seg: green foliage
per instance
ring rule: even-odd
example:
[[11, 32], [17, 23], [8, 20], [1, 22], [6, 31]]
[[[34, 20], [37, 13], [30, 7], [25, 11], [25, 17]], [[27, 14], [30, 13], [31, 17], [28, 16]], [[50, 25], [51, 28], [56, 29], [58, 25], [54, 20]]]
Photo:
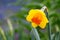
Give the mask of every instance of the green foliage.
[[[32, 28], [31, 29], [31, 24], [26, 21], [26, 15], [28, 15], [29, 10], [32, 9], [40, 9], [44, 6], [47, 6], [48, 10], [48, 14], [51, 28], [51, 32], [52, 40], [60, 40], [59, 36], [60, 38], [60, 12], [57, 11], [60, 11], [60, 0], [28, 0], [20, 1], [22, 0], [17, 0], [15, 4], [14, 2], [13, 5], [19, 6], [23, 6], [22, 7], [18, 12], [15, 12], [17, 13], [10, 17], [10, 19], [11, 19], [13, 24], [12, 25], [16, 23], [17, 24], [19, 25], [15, 27], [17, 27], [16, 29], [14, 26], [15, 30], [14, 28], [14, 33], [17, 33], [19, 34], [19, 38], [17, 39], [22, 40], [31, 40], [31, 36], [33, 40], [34, 39], [35, 40], [34, 34], [33, 37], [30, 32], [31, 32]], [[42, 29], [38, 28], [40, 29], [36, 28], [38, 31], [39, 35], [41, 39], [42, 40], [48, 40], [48, 28], [47, 27], [44, 29]], [[9, 34], [9, 32], [5, 32], [6, 34], [6, 36], [8, 40], [10, 39], [11, 38]], [[17, 18], [18, 19], [14, 20], [15, 16]], [[1, 21], [0, 23], [1, 25]], [[25, 3], [27, 4], [24, 4]], [[16, 34], [14, 34], [14, 35], [15, 35]], [[1, 38], [1, 35], [0, 37]], [[0, 39], [0, 40], [1, 40], [2, 39]], [[9, 38], [9, 39], [8, 39], [8, 38]]]
[[[57, 11], [60, 8], [60, 0], [31, 0], [28, 4], [23, 5], [23, 8], [22, 7], [20, 11], [18, 11], [18, 14], [15, 15], [18, 19], [21, 19], [19, 20], [19, 24], [25, 26], [29, 30], [31, 31], [31, 27], [30, 27], [31, 25], [27, 23], [27, 24], [22, 21], [23, 20], [27, 22], [25, 18], [28, 13], [28, 12], [30, 9], [41, 9], [43, 6], [47, 6], [48, 10], [49, 19], [50, 19], [50, 26], [51, 26], [51, 30], [52, 31], [51, 34], [55, 34], [56, 35], [56, 32], [58, 32], [56, 31], [57, 29], [56, 29], [56, 25], [58, 25], [58, 28], [60, 28], [60, 15]], [[40, 34], [41, 40], [48, 40], [48, 35], [47, 35], [48, 34], [48, 30], [46, 29], [46, 32], [44, 32], [42, 33], [42, 32], [40, 32], [40, 31], [43, 31], [41, 30], [39, 31], [39, 34]], [[53, 36], [54, 40], [57, 40], [57, 39], [55, 39], [56, 38], [56, 36]], [[39, 29], [37, 29], [38, 31]], [[28, 24], [28, 25], [27, 25]], [[59, 35], [59, 34], [58, 34]], [[55, 37], [55, 38], [54, 38]], [[59, 40], [59, 39], [58, 39]]]

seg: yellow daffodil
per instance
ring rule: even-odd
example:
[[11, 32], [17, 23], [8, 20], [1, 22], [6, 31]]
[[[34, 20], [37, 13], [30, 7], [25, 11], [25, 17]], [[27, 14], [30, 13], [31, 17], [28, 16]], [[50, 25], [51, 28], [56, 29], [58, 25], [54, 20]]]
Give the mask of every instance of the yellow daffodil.
[[48, 20], [45, 14], [42, 10], [36, 9], [31, 9], [29, 12], [29, 13], [26, 18], [27, 21], [30, 22], [31, 22], [32, 26], [35, 28], [38, 26], [43, 29], [44, 29], [46, 25], [48, 22]]

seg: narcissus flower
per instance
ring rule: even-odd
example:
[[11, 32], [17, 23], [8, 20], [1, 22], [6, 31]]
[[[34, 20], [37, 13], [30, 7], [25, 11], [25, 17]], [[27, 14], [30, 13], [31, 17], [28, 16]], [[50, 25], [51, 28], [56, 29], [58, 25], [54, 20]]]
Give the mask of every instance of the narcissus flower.
[[35, 28], [39, 26], [40, 28], [44, 29], [45, 28], [47, 23], [48, 23], [48, 20], [45, 14], [42, 10], [36, 9], [31, 9], [29, 12], [29, 13], [26, 18], [27, 21], [30, 22], [31, 22], [33, 28]]

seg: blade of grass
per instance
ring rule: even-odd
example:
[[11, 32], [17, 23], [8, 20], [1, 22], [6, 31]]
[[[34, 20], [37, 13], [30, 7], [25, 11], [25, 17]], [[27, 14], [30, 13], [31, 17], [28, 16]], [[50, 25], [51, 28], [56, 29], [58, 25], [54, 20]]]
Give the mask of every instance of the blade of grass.
[[[8, 18], [7, 17], [7, 21], [9, 28], [9, 32], [10, 36], [9, 39], [13, 40], [14, 39], [13, 35], [14, 35], [13, 27], [10, 19]], [[11, 37], [11, 38], [10, 39], [10, 37]]]
[[40, 38], [38, 33], [36, 29], [34, 28], [32, 28], [32, 31], [36, 39], [36, 40], [40, 40]]
[[4, 32], [2, 28], [0, 26], [0, 33], [2, 36], [3, 40], [7, 40]]

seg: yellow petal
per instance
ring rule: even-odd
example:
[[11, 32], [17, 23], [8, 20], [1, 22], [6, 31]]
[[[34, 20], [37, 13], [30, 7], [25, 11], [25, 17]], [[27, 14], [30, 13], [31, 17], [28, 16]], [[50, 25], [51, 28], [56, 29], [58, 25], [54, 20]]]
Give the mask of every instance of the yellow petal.
[[33, 23], [32, 22], [32, 27], [35, 28], [37, 27], [37, 24]]
[[29, 11], [29, 15], [33, 15], [38, 14], [45, 15], [45, 14], [42, 10], [38, 9], [32, 9]]
[[31, 18], [32, 18], [29, 14], [26, 18], [27, 21], [31, 22]]
[[32, 9], [31, 11], [30, 9], [28, 16], [26, 18], [27, 21], [31, 22], [31, 20], [35, 14], [34, 12], [36, 11]]
[[48, 20], [45, 16], [42, 22], [41, 22], [39, 26], [40, 26], [40, 28], [44, 29], [45, 28], [47, 23], [48, 23]]

